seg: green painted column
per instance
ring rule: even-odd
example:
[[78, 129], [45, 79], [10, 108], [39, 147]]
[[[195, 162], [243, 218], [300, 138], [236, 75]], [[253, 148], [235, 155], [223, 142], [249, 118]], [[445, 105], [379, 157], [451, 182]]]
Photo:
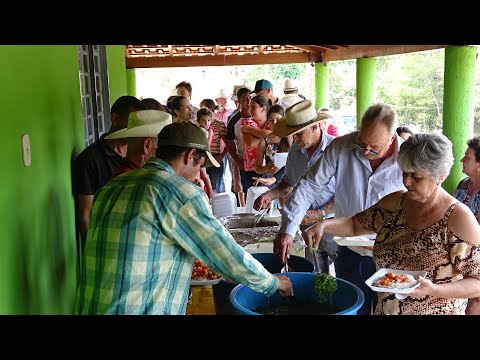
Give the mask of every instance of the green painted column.
[[461, 179], [467, 176], [462, 173], [462, 165], [460, 161], [464, 154], [467, 147], [466, 141], [473, 137], [474, 113], [474, 90], [476, 58], [476, 48], [471, 46], [456, 46], [445, 48], [445, 55], [444, 95], [443, 114], [443, 134], [449, 138], [453, 144], [453, 151], [455, 159], [450, 175], [443, 184], [445, 190], [452, 194]]
[[136, 80], [135, 69], [128, 69], [126, 70], [127, 90], [127, 94], [131, 96], [136, 96]]
[[319, 62], [315, 64], [315, 107], [317, 111], [323, 107], [329, 107], [329, 68], [327, 63], [323, 62]]
[[376, 88], [375, 84], [376, 68], [376, 58], [359, 58], [356, 62], [356, 75], [357, 117], [357, 128], [360, 125], [362, 116], [367, 109], [369, 107], [375, 103], [375, 94]]

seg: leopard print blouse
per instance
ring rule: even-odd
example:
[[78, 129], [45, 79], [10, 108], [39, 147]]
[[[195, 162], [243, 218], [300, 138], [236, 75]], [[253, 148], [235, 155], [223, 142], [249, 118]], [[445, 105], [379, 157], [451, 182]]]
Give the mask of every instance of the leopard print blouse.
[[[480, 248], [464, 241], [449, 230], [447, 225], [449, 217], [458, 202], [450, 206], [441, 220], [425, 229], [417, 231], [410, 229], [406, 223], [403, 213], [403, 206], [404, 194], [400, 200], [398, 208], [392, 212], [375, 205], [356, 215], [363, 227], [377, 233], [373, 253], [373, 258], [377, 268], [388, 268], [415, 271], [428, 271], [427, 278], [434, 283], [447, 283], [461, 280], [464, 275], [480, 275]], [[417, 299], [408, 297], [403, 300], [396, 299], [394, 294], [388, 293], [378, 293], [378, 301], [375, 311], [375, 315], [383, 315], [458, 314], [464, 314], [468, 299], [449, 299], [427, 296]]]

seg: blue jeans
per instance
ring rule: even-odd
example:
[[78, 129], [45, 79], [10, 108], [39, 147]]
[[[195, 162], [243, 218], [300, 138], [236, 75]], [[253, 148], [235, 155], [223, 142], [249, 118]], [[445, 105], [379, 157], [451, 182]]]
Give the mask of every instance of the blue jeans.
[[370, 289], [365, 283], [366, 280], [375, 273], [376, 269], [373, 259], [369, 256], [362, 256], [344, 246], [338, 246], [338, 255], [334, 262], [335, 267], [336, 277], [349, 281], [361, 289], [365, 296], [365, 300], [364, 303], [357, 313], [359, 315], [370, 315], [371, 313], [372, 303], [374, 310], [377, 302], [377, 294]]
[[[213, 190], [217, 193], [226, 192], [225, 187], [224, 176], [227, 160], [225, 156], [219, 163], [220, 167], [211, 166], [207, 168], [206, 167], [206, 171], [209, 176]], [[220, 154], [211, 154], [214, 156], [218, 156]]]

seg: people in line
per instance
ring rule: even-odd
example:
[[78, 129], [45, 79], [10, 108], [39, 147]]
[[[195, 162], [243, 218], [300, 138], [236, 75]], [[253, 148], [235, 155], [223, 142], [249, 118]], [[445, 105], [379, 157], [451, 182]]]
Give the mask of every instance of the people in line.
[[[335, 139], [321, 130], [321, 124], [327, 120], [330, 115], [316, 112], [314, 105], [310, 100], [304, 100], [287, 109], [283, 117], [277, 121], [273, 128], [273, 134], [282, 138], [292, 136], [294, 142], [289, 151], [283, 177], [277, 186], [260, 195], [254, 202], [254, 208], [257, 210], [269, 208], [273, 200], [279, 198], [287, 199], [282, 211], [282, 224], [279, 233], [287, 232], [294, 238], [297, 231], [305, 229], [314, 222], [322, 219], [333, 212], [335, 189], [335, 178], [331, 178], [324, 190], [317, 193], [312, 201], [307, 204], [300, 197], [296, 201], [302, 203], [301, 208], [295, 202], [289, 207], [285, 206], [289, 202], [288, 198], [301, 177], [314, 164], [320, 159], [328, 145]], [[334, 261], [338, 247], [332, 236], [324, 240], [316, 254], [319, 271], [329, 273], [329, 257]], [[313, 260], [313, 255], [307, 251], [306, 257]]]
[[242, 185], [245, 192], [252, 186], [255, 181], [254, 177], [260, 177], [260, 174], [256, 173], [257, 147], [261, 139], [262, 139], [271, 133], [267, 119], [267, 113], [270, 107], [269, 103], [266, 97], [260, 94], [258, 94], [251, 99], [250, 108], [251, 118], [242, 118], [241, 123], [241, 130], [244, 147], [244, 169], [246, 177], [243, 181]]
[[227, 150], [233, 160], [232, 165], [233, 190], [237, 195], [239, 207], [245, 207], [245, 194], [249, 188], [244, 188], [244, 185], [246, 178], [244, 167], [244, 147], [241, 129], [241, 125], [242, 119], [247, 119], [251, 118], [250, 107], [251, 98], [250, 97], [250, 91], [252, 90], [247, 87], [242, 87], [237, 92], [237, 96], [240, 108], [240, 111], [239, 111], [230, 117], [227, 123], [227, 133], [225, 139]]
[[407, 140], [412, 134], [413, 136], [413, 131], [409, 128], [406, 126], [399, 126], [397, 129], [397, 134], [405, 140]]
[[237, 93], [240, 88], [244, 88], [247, 86], [243, 85], [234, 85], [232, 94], [231, 95], [230, 99], [234, 102], [235, 106], [235, 108], [229, 115], [227, 121], [228, 123], [228, 119], [230, 119], [236, 112], [240, 111], [240, 105], [238, 100]]
[[[474, 215], [480, 224], [480, 192], [480, 136], [477, 136], [467, 141], [467, 148], [464, 156], [461, 160], [462, 164], [462, 171], [468, 176], [460, 181], [455, 191], [453, 196], [468, 207]], [[469, 298], [468, 305], [466, 311], [466, 315], [480, 315], [480, 298]]]
[[[225, 184], [225, 174], [228, 168], [228, 164], [226, 155], [228, 154], [225, 144], [225, 138], [227, 130], [225, 123], [218, 119], [214, 118], [211, 124], [211, 128], [213, 129], [213, 138], [210, 144], [212, 154], [220, 165], [220, 167], [208, 167], [206, 170], [211, 182], [213, 190], [217, 193], [222, 193], [226, 191]], [[216, 106], [214, 100], [210, 99], [203, 99], [200, 103], [200, 108], [206, 108], [213, 112]]]
[[[325, 150], [321, 158], [314, 163], [299, 181], [284, 206], [284, 211], [291, 214], [290, 218], [282, 217], [282, 226], [278, 235], [274, 241], [274, 252], [280, 256], [283, 263], [289, 255], [296, 229], [309, 207], [325, 190], [334, 176], [336, 180], [334, 210], [335, 217], [351, 216], [368, 208], [388, 194], [404, 189], [401, 171], [396, 162], [398, 151], [403, 140], [396, 133], [398, 121], [396, 113], [392, 107], [378, 102], [368, 108], [362, 118], [360, 130], [334, 139]], [[336, 276], [357, 285], [364, 293], [365, 301], [357, 314], [362, 315], [371, 314], [372, 305], [376, 300], [376, 294], [364, 283], [375, 271], [371, 250], [360, 247], [339, 246], [335, 266]]]
[[[192, 121], [192, 107], [188, 98], [183, 96], [175, 96], [171, 101], [169, 107], [171, 111], [172, 117], [172, 122], [187, 121]], [[196, 117], [196, 111], [195, 115], [194, 120]]]
[[[172, 122], [191, 122], [192, 107], [190, 103], [189, 99], [183, 96], [176, 96], [171, 103], [172, 118]], [[207, 173], [205, 168], [202, 168], [200, 172], [199, 178], [196, 179], [195, 183], [200, 187], [204, 189], [210, 199], [215, 195], [210, 179]]]
[[127, 127], [128, 119], [130, 113], [140, 110], [145, 110], [147, 106], [134, 96], [121, 96], [114, 103], [111, 108], [111, 127], [108, 133], [104, 134], [96, 141], [83, 150], [76, 158], [73, 165], [73, 186], [77, 231], [80, 232], [80, 250], [83, 249], [87, 234], [90, 218], [90, 212], [95, 192], [111, 179], [112, 174], [118, 170], [122, 163], [122, 158], [126, 155], [127, 149], [127, 143], [126, 139], [104, 139], [108, 134]]
[[290, 104], [275, 96], [273, 89], [273, 85], [270, 81], [265, 79], [260, 79], [262, 80], [257, 80], [253, 91], [252, 90], [250, 94], [261, 95], [265, 96], [268, 100], [270, 106], [277, 104], [281, 105], [284, 109], [289, 108]]
[[192, 183], [203, 166], [219, 166], [209, 151], [207, 140], [201, 129], [191, 122], [177, 122], [165, 126], [158, 136], [158, 147], [156, 156], [148, 161], [142, 168], [131, 171], [110, 181], [96, 194], [92, 210], [92, 216], [80, 275], [80, 283], [76, 306], [77, 314], [159, 314], [178, 315], [185, 314], [194, 259], [199, 260], [217, 273], [270, 296], [277, 291], [284, 296], [292, 295], [292, 287], [289, 278], [282, 275], [274, 276], [238, 244], [220, 221], [213, 216], [206, 196]]
[[207, 108], [201, 108], [197, 113], [197, 117], [196, 122], [204, 132], [208, 140], [209, 145], [210, 145], [213, 139], [214, 131], [212, 127], [211, 128], [211, 124], [213, 120], [213, 112], [212, 112]]
[[170, 114], [166, 112], [157, 110], [141, 110], [139, 111], [130, 113], [129, 116], [127, 128], [119, 130], [106, 136], [105, 139], [127, 139], [127, 150], [126, 155], [122, 160], [121, 166], [117, 170], [112, 176], [113, 178], [123, 173], [142, 167], [151, 157], [155, 156], [157, 146], [158, 134], [162, 128], [172, 122], [172, 118]]
[[326, 128], [326, 132], [330, 135], [334, 136], [335, 137], [339, 136], [338, 129], [332, 122], [333, 116], [331, 110], [327, 107], [322, 107], [319, 111], [319, 112], [328, 114], [332, 117], [325, 123]]
[[282, 101], [289, 104], [289, 106], [296, 104], [298, 102], [305, 100], [304, 96], [299, 94], [299, 93], [296, 81], [292, 79], [287, 79], [285, 80], [284, 89], [283, 89], [285, 96], [280, 100]]
[[179, 95], [173, 95], [168, 97], [165, 103], [166, 110], [173, 116], [172, 105], [172, 101]]
[[480, 226], [469, 208], [447, 193], [441, 185], [450, 172], [454, 160], [451, 141], [440, 133], [414, 134], [401, 145], [397, 162], [403, 174], [403, 180], [406, 190], [397, 191], [383, 197], [372, 206], [354, 215], [321, 221], [306, 233], [306, 240], [309, 246], [316, 246], [324, 233], [342, 236], [357, 236], [373, 232], [377, 234], [373, 250], [373, 258], [377, 269], [386, 268], [413, 271], [427, 271], [426, 278], [419, 277], [420, 286], [411, 292], [408, 297], [402, 300], [397, 299], [393, 293], [379, 292], [375, 314], [384, 315], [427, 315], [434, 314], [453, 315], [464, 314], [468, 298], [480, 297]]
[[[275, 165], [274, 158], [275, 154], [280, 153], [287, 154], [293, 142], [293, 137], [290, 135], [284, 138], [277, 136], [272, 132], [266, 138], [261, 139], [257, 147], [257, 154], [255, 171], [263, 176], [255, 179], [254, 185], [264, 185], [273, 188], [281, 181], [286, 167], [279, 168]], [[285, 112], [284, 108], [277, 104], [269, 108], [267, 115], [267, 120], [270, 128], [272, 129], [278, 120], [284, 116]], [[281, 197], [278, 205], [284, 205], [285, 198]]]
[[227, 105], [227, 101], [229, 97], [226, 90], [224, 89], [220, 89], [215, 99], [216, 105], [216, 110], [214, 111], [215, 117], [221, 121], [226, 125], [227, 124], [228, 116], [229, 116], [231, 112]]
[[[189, 82], [183, 81], [182, 81], [175, 86], [176, 92], [178, 96], [183, 96], [188, 99], [190, 105], [192, 102], [192, 86]], [[191, 106], [191, 114], [190, 120], [195, 120], [196, 118], [196, 113], [198, 110], [198, 108], [192, 105]]]

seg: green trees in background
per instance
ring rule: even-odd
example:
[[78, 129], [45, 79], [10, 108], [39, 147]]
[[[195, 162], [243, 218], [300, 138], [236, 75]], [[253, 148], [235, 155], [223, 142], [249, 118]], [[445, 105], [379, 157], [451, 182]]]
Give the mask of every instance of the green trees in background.
[[[413, 54], [407, 54], [377, 58], [377, 100], [394, 106], [399, 116], [400, 124], [412, 124], [418, 126], [420, 131], [431, 131], [441, 129], [443, 116], [444, 64], [444, 49], [435, 51]], [[351, 108], [355, 109], [355, 81], [356, 61], [339, 61], [330, 63], [330, 107], [335, 110], [351, 112]], [[474, 114], [474, 134], [480, 135], [480, 77], [479, 64], [477, 64], [475, 85]]]
[[413, 124], [417, 126], [423, 131], [430, 131], [442, 128], [443, 100], [444, 50], [432, 53], [418, 54], [380, 58], [377, 74], [377, 96], [378, 100], [394, 105], [399, 117], [399, 123], [404, 124]]

